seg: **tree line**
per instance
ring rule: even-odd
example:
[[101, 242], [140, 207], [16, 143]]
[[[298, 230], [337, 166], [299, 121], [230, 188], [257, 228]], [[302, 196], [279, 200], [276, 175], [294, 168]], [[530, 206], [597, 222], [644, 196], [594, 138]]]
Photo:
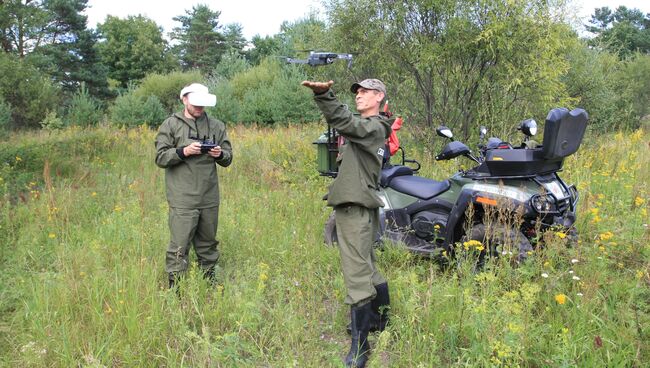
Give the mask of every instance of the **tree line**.
[[[334, 79], [344, 101], [353, 102], [346, 88], [351, 82], [368, 77], [379, 77], [387, 83], [391, 107], [427, 134], [434, 125], [445, 124], [470, 137], [477, 125], [487, 125], [492, 131], [505, 133], [519, 121], [532, 116], [541, 120], [551, 107], [583, 107], [591, 114], [591, 125], [604, 130], [639, 127], [650, 106], [650, 14], [624, 7], [595, 9], [589, 23], [577, 25], [564, 1], [447, 0], [323, 0], [324, 16], [308, 15], [301, 19], [284, 22], [278, 34], [245, 40], [241, 24], [221, 24], [219, 11], [200, 4], [173, 18], [177, 26], [166, 36], [160, 26], [142, 14], [121, 18], [109, 16], [94, 29], [87, 26], [87, 0], [0, 0], [0, 131], [30, 128], [55, 129], [69, 125], [90, 125], [106, 122], [122, 126], [156, 125], [179, 106], [177, 92], [185, 83], [200, 80], [216, 92], [219, 104], [208, 112], [228, 122], [261, 123], [266, 124], [313, 121], [320, 119], [306, 91], [298, 85], [302, 79]], [[307, 57], [309, 50], [345, 52], [355, 55], [351, 68], [344, 63], [318, 68], [285, 63], [287, 57]]]

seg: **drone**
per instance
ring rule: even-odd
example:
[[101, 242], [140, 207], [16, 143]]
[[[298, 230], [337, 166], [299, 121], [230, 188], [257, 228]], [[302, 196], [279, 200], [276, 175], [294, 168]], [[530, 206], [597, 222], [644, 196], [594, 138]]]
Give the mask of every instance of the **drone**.
[[335, 60], [339, 59], [348, 60], [348, 68], [351, 66], [352, 62], [353, 55], [345, 53], [318, 52], [311, 51], [307, 59], [299, 59], [287, 57], [285, 59], [287, 63], [300, 64], [307, 64], [314, 67], [318, 66], [322, 66], [332, 64]]

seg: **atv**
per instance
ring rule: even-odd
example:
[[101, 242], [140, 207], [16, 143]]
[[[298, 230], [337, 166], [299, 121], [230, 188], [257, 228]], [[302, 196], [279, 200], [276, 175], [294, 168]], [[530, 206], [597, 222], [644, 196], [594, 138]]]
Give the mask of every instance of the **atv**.
[[[523, 121], [518, 128], [526, 137], [522, 144], [516, 147], [495, 137], [489, 138], [486, 144], [480, 144], [476, 156], [464, 143], [454, 140], [451, 130], [443, 126], [437, 129], [437, 135], [450, 140], [434, 159], [449, 160], [462, 156], [474, 161], [476, 165], [469, 170], [461, 170], [446, 180], [439, 181], [417, 175], [420, 165], [416, 160], [406, 160], [403, 148], [401, 165], [387, 165], [382, 169], [378, 194], [385, 206], [379, 210], [381, 229], [376, 241], [390, 240], [403, 245], [416, 254], [434, 258], [453, 255], [458, 246], [473, 240], [481, 244], [482, 255], [498, 256], [509, 255], [517, 262], [523, 261], [533, 249], [543, 243], [543, 233], [549, 230], [563, 233], [575, 241], [577, 234], [574, 226], [576, 219], [576, 206], [579, 198], [577, 188], [564, 182], [558, 173], [562, 170], [564, 159], [578, 150], [586, 129], [588, 114], [582, 109], [555, 108], [546, 117], [542, 146], [529, 139], [537, 133], [537, 123], [531, 119]], [[336, 130], [329, 129], [318, 141], [319, 172], [324, 176], [336, 177]], [[324, 238], [326, 244], [331, 245], [337, 241], [335, 218], [336, 214], [333, 210], [325, 225]], [[485, 139], [486, 130], [481, 126], [481, 142]]]

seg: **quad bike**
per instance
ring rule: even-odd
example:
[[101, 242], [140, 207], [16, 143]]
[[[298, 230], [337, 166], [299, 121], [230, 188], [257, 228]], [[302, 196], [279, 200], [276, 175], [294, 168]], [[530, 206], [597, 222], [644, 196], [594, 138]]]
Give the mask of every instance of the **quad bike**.
[[[565, 183], [558, 174], [562, 169], [564, 159], [578, 150], [585, 132], [589, 115], [582, 109], [567, 110], [561, 107], [550, 111], [546, 118], [542, 145], [536, 145], [529, 139], [537, 132], [537, 124], [531, 119], [523, 121], [518, 128], [527, 136], [522, 146], [515, 147], [494, 137], [479, 146], [478, 154], [474, 155], [465, 144], [454, 140], [451, 131], [445, 127], [437, 128], [437, 135], [450, 139], [435, 160], [450, 160], [462, 155], [474, 161], [476, 166], [468, 170], [462, 170], [445, 180], [439, 181], [416, 175], [421, 165], [414, 160], [407, 160], [402, 149], [402, 165], [387, 165], [382, 169], [378, 194], [385, 204], [380, 210], [381, 233], [376, 235], [378, 241], [387, 239], [404, 244], [411, 252], [437, 259], [446, 252], [452, 256], [456, 245], [475, 240], [485, 245], [483, 253], [493, 255], [511, 254], [516, 261], [522, 261], [532, 249], [543, 242], [543, 233], [550, 229], [563, 232], [571, 239], [578, 236], [574, 227], [578, 194], [576, 187]], [[330, 129], [319, 141], [319, 171], [326, 176], [336, 177], [336, 132]], [[325, 224], [324, 241], [330, 245], [337, 241], [335, 218], [336, 214], [334, 210]], [[480, 138], [483, 142], [486, 131], [482, 126]]]

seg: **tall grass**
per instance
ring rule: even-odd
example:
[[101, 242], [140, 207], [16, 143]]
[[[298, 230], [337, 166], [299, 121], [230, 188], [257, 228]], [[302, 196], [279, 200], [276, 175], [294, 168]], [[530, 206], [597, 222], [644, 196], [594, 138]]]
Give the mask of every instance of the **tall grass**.
[[[345, 330], [349, 310], [343, 305], [344, 287], [336, 249], [322, 245], [322, 227], [329, 211], [322, 199], [330, 180], [316, 176], [314, 140], [324, 127], [309, 125], [274, 129], [234, 126], [229, 131], [234, 148], [233, 166], [220, 170], [223, 203], [220, 210], [220, 286], [209, 286], [194, 267], [180, 285], [180, 296], [167, 290], [163, 259], [168, 237], [163, 171], [154, 165], [153, 131], [148, 129], [116, 130], [102, 127], [13, 137], [11, 145], [2, 143], [0, 237], [0, 366], [169, 367], [191, 366], [230, 367], [338, 367], [349, 343]], [[390, 244], [378, 255], [379, 266], [390, 283], [393, 319], [386, 332], [372, 335], [371, 367], [492, 366], [644, 366], [650, 359], [650, 234], [648, 216], [650, 169], [647, 134], [640, 131], [586, 141], [579, 152], [567, 160], [562, 176], [580, 188], [579, 222], [580, 244], [568, 249], [561, 234], [547, 233], [548, 245], [518, 269], [497, 260], [480, 273], [473, 272], [471, 249], [448, 271]], [[425, 175], [441, 179], [454, 172], [457, 162], [433, 163], [434, 148], [416, 149]]]

